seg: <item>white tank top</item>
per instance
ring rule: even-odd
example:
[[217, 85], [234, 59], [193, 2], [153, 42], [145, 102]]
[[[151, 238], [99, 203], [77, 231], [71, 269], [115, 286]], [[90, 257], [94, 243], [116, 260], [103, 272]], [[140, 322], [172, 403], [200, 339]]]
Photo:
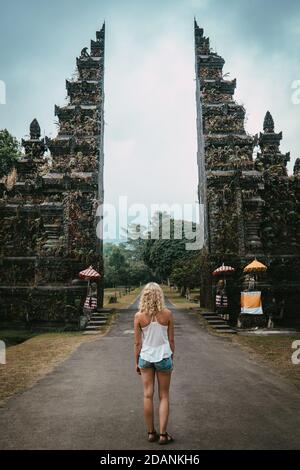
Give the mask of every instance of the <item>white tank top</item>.
[[165, 358], [170, 357], [172, 353], [168, 337], [168, 325], [163, 325], [156, 321], [151, 321], [146, 327], [141, 327], [143, 340], [140, 355], [141, 358], [150, 362], [158, 362]]

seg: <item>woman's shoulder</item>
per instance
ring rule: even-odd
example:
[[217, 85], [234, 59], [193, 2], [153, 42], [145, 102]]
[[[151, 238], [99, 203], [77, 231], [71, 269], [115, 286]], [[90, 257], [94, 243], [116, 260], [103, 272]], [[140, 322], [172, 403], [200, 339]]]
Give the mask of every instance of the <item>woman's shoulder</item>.
[[135, 314], [135, 318], [138, 319], [142, 317], [142, 312], [141, 311], [137, 311]]
[[171, 313], [171, 310], [166, 307], [164, 307], [163, 311], [167, 313]]
[[167, 317], [171, 317], [172, 315], [172, 311], [169, 309], [165, 307], [162, 311], [163, 314]]
[[[135, 318], [138, 319], [143, 319], [148, 316], [147, 315], [146, 313], [139, 310], [135, 314]], [[172, 311], [170, 309], [166, 308], [164, 308], [160, 313], [167, 317], [173, 316], [172, 315]]]
[[148, 318], [148, 316], [145, 312], [138, 310], [135, 314], [135, 319], [139, 321], [143, 321]]

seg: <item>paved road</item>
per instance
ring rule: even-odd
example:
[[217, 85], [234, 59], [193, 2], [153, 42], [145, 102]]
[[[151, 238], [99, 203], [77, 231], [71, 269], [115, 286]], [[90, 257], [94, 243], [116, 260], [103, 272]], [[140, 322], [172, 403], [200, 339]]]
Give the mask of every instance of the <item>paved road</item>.
[[[94, 342], [84, 344], [68, 359], [31, 389], [10, 400], [4, 409], [0, 409], [0, 449], [145, 449], [295, 449], [300, 447], [300, 398], [298, 389], [254, 362], [236, 346], [232, 345], [228, 339], [211, 336], [201, 325], [196, 314], [174, 309], [176, 358], [171, 384], [169, 431], [177, 441], [163, 448], [156, 443], [147, 443], [143, 414], [143, 398], [141, 378], [134, 370], [133, 337], [133, 309], [118, 314], [117, 321], [107, 336]], [[157, 408], [158, 396], [155, 391], [155, 404]]]

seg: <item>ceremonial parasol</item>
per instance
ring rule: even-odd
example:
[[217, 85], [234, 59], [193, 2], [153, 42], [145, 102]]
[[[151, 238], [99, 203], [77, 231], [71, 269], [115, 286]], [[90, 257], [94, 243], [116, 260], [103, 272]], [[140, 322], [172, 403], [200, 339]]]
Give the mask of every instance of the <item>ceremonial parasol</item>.
[[85, 279], [99, 279], [101, 276], [97, 271], [93, 269], [93, 266], [90, 266], [90, 267], [85, 270], [84, 270], [79, 273], [79, 277]]
[[96, 280], [102, 277], [101, 276], [95, 269], [94, 270], [92, 265], [88, 268], [84, 270], [79, 273], [79, 277], [82, 279], [87, 279], [88, 281], [88, 293], [90, 289], [90, 280]]
[[236, 270], [232, 267], [230, 266], [226, 266], [223, 262], [222, 266], [221, 266], [214, 270], [212, 274], [215, 276], [231, 273], [232, 273]]
[[260, 262], [256, 259], [253, 261], [245, 267], [243, 271], [246, 273], [255, 272], [263, 272], [267, 270], [267, 266], [266, 266]]
[[[267, 270], [267, 266], [260, 262], [255, 258], [253, 261], [244, 268], [243, 272], [248, 273], [254, 273], [255, 275], [254, 281], [256, 282], [257, 280], [257, 273], [260, 272], [264, 272]], [[250, 288], [251, 281], [249, 278], [249, 290]]]
[[214, 270], [212, 274], [215, 276], [219, 276], [224, 275], [224, 282], [226, 287], [226, 280], [225, 276], [226, 274], [230, 274], [236, 271], [235, 270], [233, 267], [229, 266], [227, 266], [223, 263], [221, 266]]

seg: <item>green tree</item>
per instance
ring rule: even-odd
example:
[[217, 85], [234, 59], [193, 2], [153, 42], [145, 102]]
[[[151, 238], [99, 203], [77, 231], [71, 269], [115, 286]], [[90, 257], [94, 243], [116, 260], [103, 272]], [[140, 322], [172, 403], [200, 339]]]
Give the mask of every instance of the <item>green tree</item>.
[[[186, 243], [192, 241], [185, 238], [184, 227], [184, 221], [180, 220], [175, 220], [166, 214], [158, 213], [157, 212], [151, 222], [151, 228], [148, 239], [143, 240], [142, 258], [145, 263], [151, 270], [154, 276], [160, 281], [167, 280], [169, 277], [176, 263], [180, 260], [187, 260], [196, 255], [195, 252], [186, 249]], [[170, 237], [168, 238], [163, 238], [163, 234], [159, 227], [159, 216], [161, 222], [163, 216], [167, 226], [169, 223]], [[179, 228], [181, 238], [176, 238], [175, 228]], [[159, 236], [156, 239], [151, 237], [151, 230]]]
[[15, 165], [16, 160], [21, 156], [20, 147], [18, 142], [16, 138], [11, 135], [6, 129], [0, 131], [0, 178], [7, 175], [11, 172]]
[[170, 281], [177, 286], [180, 290], [182, 295], [185, 295], [186, 289], [192, 289], [200, 286], [201, 273], [201, 269], [202, 261], [201, 254], [198, 253], [189, 259], [181, 260], [175, 265], [170, 276]]
[[105, 283], [108, 286], [114, 287], [120, 285], [127, 285], [127, 271], [128, 265], [124, 253], [122, 253], [122, 249], [117, 245], [111, 245], [105, 247], [104, 256]]
[[[128, 238], [127, 243], [116, 245], [107, 245], [106, 249], [105, 275], [107, 285], [112, 286], [120, 281], [120, 274], [122, 271], [122, 279], [126, 279], [126, 285], [134, 285], [148, 282], [152, 280], [159, 282], [166, 281], [181, 260], [183, 267], [188, 260], [195, 257], [195, 251], [188, 251], [185, 244], [192, 242], [185, 237], [184, 228], [184, 221], [180, 220], [176, 220], [166, 213], [157, 212], [150, 221], [150, 230], [147, 231], [145, 227], [139, 225], [131, 224], [126, 231]], [[162, 222], [166, 223], [162, 230]], [[143, 236], [137, 236], [137, 234], [143, 234]], [[164, 235], [169, 235], [167, 239]], [[196, 226], [194, 223], [194, 230]]]
[[104, 244], [104, 256], [105, 278], [105, 285], [108, 287], [114, 287], [122, 285], [129, 287], [134, 286], [148, 282], [151, 278], [151, 273], [149, 269], [141, 259], [137, 255], [136, 251], [132, 247], [128, 247], [126, 243], [121, 243], [117, 245], [106, 243], [108, 244]]

